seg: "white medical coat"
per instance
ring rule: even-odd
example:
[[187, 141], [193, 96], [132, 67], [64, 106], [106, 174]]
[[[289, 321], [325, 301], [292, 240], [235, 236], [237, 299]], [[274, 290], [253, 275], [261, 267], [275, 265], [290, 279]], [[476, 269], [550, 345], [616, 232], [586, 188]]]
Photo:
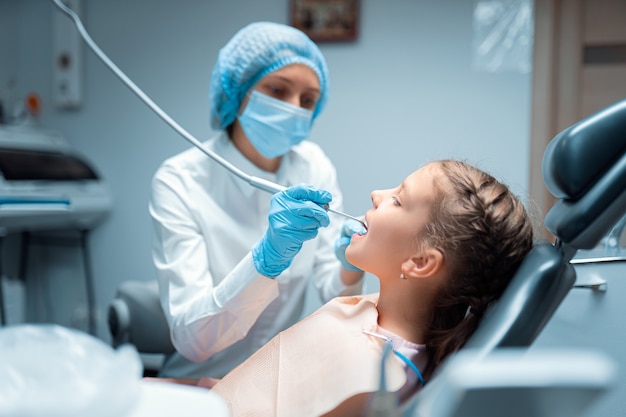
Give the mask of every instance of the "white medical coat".
[[[161, 303], [170, 327], [171, 338], [178, 352], [167, 358], [161, 371], [163, 377], [221, 377], [248, 357], [280, 331], [295, 323], [302, 316], [308, 282], [312, 280], [324, 302], [341, 293], [357, 293], [361, 288], [359, 284], [347, 290], [339, 277], [340, 265], [334, 254], [334, 242], [339, 237], [342, 220], [331, 215], [330, 227], [320, 228], [317, 238], [306, 242], [288, 269], [274, 280], [260, 274], [255, 270], [250, 251], [266, 231], [271, 194], [255, 188], [238, 178], [194, 147], [166, 160], [157, 171], [153, 179], [149, 210], [153, 220], [154, 232], [152, 253], [159, 283]], [[341, 211], [343, 204], [334, 167], [319, 146], [309, 141], [302, 142], [284, 156], [280, 168], [275, 174], [262, 171], [245, 158], [234, 146], [226, 134], [222, 132], [206, 142], [207, 146], [247, 174], [266, 179], [288, 187], [303, 182], [331, 192], [333, 198], [332, 207]]]

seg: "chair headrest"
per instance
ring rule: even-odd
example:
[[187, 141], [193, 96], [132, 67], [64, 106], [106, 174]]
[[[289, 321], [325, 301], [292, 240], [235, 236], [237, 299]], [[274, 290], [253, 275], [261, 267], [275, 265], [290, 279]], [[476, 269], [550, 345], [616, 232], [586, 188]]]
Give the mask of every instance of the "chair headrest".
[[590, 249], [596, 246], [601, 239], [626, 212], [626, 100], [623, 100], [567, 128], [552, 139], [544, 154], [542, 170], [545, 183], [549, 191], [559, 199], [545, 217], [545, 226], [563, 242], [576, 249]]
[[556, 197], [571, 200], [577, 200], [581, 198], [626, 153], [626, 100], [623, 100], [569, 127], [554, 137], [548, 145], [544, 153], [542, 167], [544, 181], [549, 191]]

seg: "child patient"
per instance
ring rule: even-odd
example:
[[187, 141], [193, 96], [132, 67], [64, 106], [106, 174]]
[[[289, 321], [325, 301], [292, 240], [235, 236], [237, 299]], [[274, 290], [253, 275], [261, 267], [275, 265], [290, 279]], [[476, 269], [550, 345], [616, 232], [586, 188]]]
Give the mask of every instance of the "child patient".
[[300, 322], [279, 334], [211, 388], [228, 402], [233, 416], [361, 416], [366, 408], [369, 394], [378, 388], [384, 343], [391, 343], [394, 354], [389, 355], [386, 365], [387, 389], [398, 392], [401, 402], [419, 390], [446, 357], [461, 348], [476, 329], [486, 308], [500, 296], [531, 247], [533, 240], [532, 225], [523, 205], [507, 187], [479, 169], [460, 161], [444, 160], [429, 163], [411, 174], [397, 188], [371, 192], [373, 207], [366, 212], [367, 234], [353, 234], [345, 255], [350, 264], [376, 276], [381, 284], [377, 294], [336, 298]]

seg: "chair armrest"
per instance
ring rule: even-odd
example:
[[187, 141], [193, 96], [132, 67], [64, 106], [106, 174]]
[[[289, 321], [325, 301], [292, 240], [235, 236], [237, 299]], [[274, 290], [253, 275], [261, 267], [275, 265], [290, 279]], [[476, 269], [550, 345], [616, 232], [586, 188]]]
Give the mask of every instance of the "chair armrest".
[[132, 343], [140, 353], [152, 353], [167, 354], [175, 351], [170, 336], [169, 327], [160, 303], [157, 281], [125, 281], [118, 287], [116, 296], [109, 306], [108, 317], [109, 328], [112, 336], [114, 347], [124, 343]]

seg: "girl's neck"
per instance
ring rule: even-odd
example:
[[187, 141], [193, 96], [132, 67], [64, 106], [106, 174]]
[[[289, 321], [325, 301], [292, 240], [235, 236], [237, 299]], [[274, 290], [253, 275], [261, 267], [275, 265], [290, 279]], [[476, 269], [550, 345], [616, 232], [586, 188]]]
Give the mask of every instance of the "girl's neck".
[[432, 309], [428, 294], [428, 290], [424, 289], [426, 293], [421, 292], [422, 288], [409, 281], [403, 281], [403, 285], [384, 286], [381, 282], [379, 299], [377, 304], [378, 316], [378, 325], [386, 330], [396, 334], [408, 341], [418, 344], [424, 344], [425, 332], [431, 316]]

